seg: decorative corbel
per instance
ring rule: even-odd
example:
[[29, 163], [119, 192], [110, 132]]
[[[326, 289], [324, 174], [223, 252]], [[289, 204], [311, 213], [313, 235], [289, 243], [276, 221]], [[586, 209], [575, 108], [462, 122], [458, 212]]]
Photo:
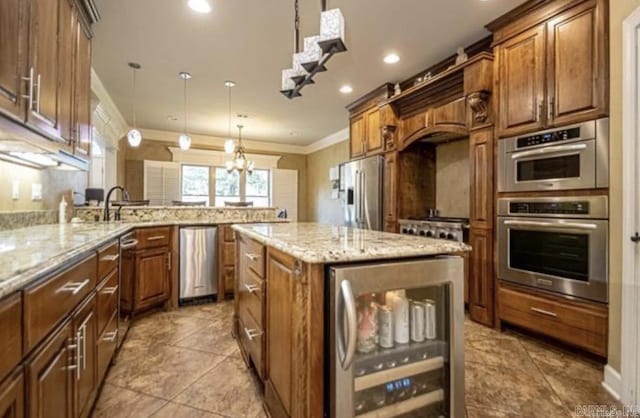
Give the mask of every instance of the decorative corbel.
[[396, 146], [396, 141], [395, 134], [398, 127], [391, 125], [385, 125], [381, 127], [381, 132], [385, 149], [386, 150], [394, 149]]
[[469, 94], [467, 100], [472, 112], [473, 122], [479, 124], [485, 123], [487, 121], [489, 114], [489, 98], [491, 97], [491, 93], [487, 91], [480, 91], [473, 93]]

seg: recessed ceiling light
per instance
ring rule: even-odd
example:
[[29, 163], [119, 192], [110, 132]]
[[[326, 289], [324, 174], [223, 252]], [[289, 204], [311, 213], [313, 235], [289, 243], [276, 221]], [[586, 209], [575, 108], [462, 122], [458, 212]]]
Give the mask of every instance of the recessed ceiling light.
[[348, 94], [352, 92], [353, 92], [353, 88], [349, 85], [342, 85], [344, 86], [340, 87], [339, 91], [344, 94]]
[[209, 0], [189, 0], [188, 3], [189, 7], [196, 12], [204, 14], [209, 13], [212, 11], [211, 6], [208, 1]]
[[384, 62], [388, 64], [394, 64], [400, 61], [400, 57], [396, 54], [394, 53], [393, 53], [386, 55], [384, 58]]

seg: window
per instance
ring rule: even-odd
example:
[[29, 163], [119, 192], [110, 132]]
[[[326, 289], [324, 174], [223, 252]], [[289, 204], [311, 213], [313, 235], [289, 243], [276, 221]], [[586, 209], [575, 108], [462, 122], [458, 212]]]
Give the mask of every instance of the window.
[[225, 206], [225, 202], [238, 202], [241, 200], [240, 181], [240, 175], [236, 172], [228, 173], [225, 167], [215, 167], [215, 206]]
[[245, 191], [246, 197], [246, 201], [253, 202], [253, 207], [266, 207], [270, 206], [270, 170], [263, 170], [255, 169], [251, 175], [246, 174], [246, 187]]
[[209, 167], [203, 166], [182, 165], [182, 200], [186, 202], [204, 202], [208, 206], [210, 202], [209, 192], [210, 188]]

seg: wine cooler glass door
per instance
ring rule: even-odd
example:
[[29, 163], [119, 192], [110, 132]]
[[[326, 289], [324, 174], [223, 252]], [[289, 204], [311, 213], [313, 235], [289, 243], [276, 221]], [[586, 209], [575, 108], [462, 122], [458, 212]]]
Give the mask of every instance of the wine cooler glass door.
[[463, 341], [464, 311], [463, 304], [462, 259], [458, 257], [438, 257], [416, 261], [331, 268], [330, 295], [331, 392], [330, 397], [331, 416], [335, 418], [412, 417], [464, 417], [464, 374]]

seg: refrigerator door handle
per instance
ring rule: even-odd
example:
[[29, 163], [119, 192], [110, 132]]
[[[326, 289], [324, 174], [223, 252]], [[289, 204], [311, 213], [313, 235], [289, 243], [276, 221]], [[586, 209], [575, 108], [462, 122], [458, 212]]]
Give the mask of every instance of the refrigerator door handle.
[[360, 188], [360, 171], [355, 169], [354, 190], [354, 213], [356, 226], [359, 226], [360, 220], [360, 195], [361, 191]]
[[[344, 280], [341, 284], [341, 297], [344, 304], [344, 311], [340, 308], [336, 317], [337, 342], [338, 356], [343, 370], [348, 370], [351, 366], [355, 355], [357, 331], [357, 315], [355, 301], [349, 280]], [[345, 331], [344, 327], [345, 323], [343, 312], [347, 312], [346, 313], [347, 337], [345, 338]]]
[[365, 172], [362, 172], [361, 179], [363, 193], [362, 191], [362, 205], [361, 203], [362, 211], [362, 216], [364, 225], [366, 229], [372, 229], [370, 216], [369, 209], [367, 203], [367, 196], [366, 189], [367, 191], [366, 182], [366, 176]]

